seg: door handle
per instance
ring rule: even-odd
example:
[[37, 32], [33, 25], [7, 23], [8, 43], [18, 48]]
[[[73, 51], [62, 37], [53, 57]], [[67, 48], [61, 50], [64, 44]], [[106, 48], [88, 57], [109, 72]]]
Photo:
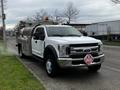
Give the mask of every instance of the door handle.
[[37, 41], [34, 42], [37, 43]]

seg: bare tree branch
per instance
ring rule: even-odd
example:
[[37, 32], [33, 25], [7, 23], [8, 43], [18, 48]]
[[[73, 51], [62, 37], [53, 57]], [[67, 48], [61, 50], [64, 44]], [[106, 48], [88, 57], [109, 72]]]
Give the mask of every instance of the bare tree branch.
[[61, 23], [65, 20], [63, 20], [63, 16], [61, 12], [57, 9], [56, 8], [52, 16], [52, 20], [57, 23]]
[[68, 23], [70, 23], [72, 19], [74, 19], [79, 15], [79, 11], [74, 5], [72, 2], [69, 2], [64, 12], [64, 16], [68, 18]]
[[44, 20], [44, 17], [49, 16], [46, 10], [45, 9], [41, 9], [38, 13], [37, 11], [34, 17], [34, 20], [38, 23], [39, 23]]
[[116, 4], [120, 4], [120, 0], [110, 0]]

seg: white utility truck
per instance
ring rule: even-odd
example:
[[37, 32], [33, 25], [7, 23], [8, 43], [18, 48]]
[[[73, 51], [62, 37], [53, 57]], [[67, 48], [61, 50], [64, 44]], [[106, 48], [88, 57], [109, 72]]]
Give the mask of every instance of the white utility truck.
[[21, 57], [26, 56], [34, 56], [38, 58], [44, 62], [47, 74], [52, 77], [56, 75], [59, 70], [58, 70], [59, 68], [70, 67], [88, 67], [88, 70], [93, 71], [98, 71], [101, 67], [101, 65], [104, 60], [103, 45], [101, 41], [87, 36], [83, 36], [78, 30], [71, 26], [65, 25], [38, 25], [34, 27], [26, 27], [20, 30], [19, 31], [19, 35], [17, 35], [17, 40], [18, 52]]

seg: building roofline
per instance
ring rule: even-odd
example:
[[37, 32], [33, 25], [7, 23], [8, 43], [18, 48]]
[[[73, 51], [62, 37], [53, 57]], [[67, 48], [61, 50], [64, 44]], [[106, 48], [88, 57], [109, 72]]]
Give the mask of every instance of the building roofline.
[[76, 26], [85, 25], [83, 26], [90, 25], [92, 24], [62, 24], [65, 25]]
[[112, 22], [120, 21], [120, 20], [114, 20], [110, 21], [104, 21], [92, 23], [93, 24], [103, 23]]

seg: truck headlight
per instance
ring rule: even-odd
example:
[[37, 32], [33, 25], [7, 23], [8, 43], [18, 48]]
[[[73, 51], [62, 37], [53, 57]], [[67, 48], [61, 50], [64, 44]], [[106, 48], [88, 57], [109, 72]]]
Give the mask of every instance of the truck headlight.
[[69, 45], [58, 45], [59, 55], [59, 57], [69, 57], [69, 52], [70, 48], [69, 50]]
[[99, 45], [98, 51], [99, 55], [103, 54], [103, 44], [101, 42]]

